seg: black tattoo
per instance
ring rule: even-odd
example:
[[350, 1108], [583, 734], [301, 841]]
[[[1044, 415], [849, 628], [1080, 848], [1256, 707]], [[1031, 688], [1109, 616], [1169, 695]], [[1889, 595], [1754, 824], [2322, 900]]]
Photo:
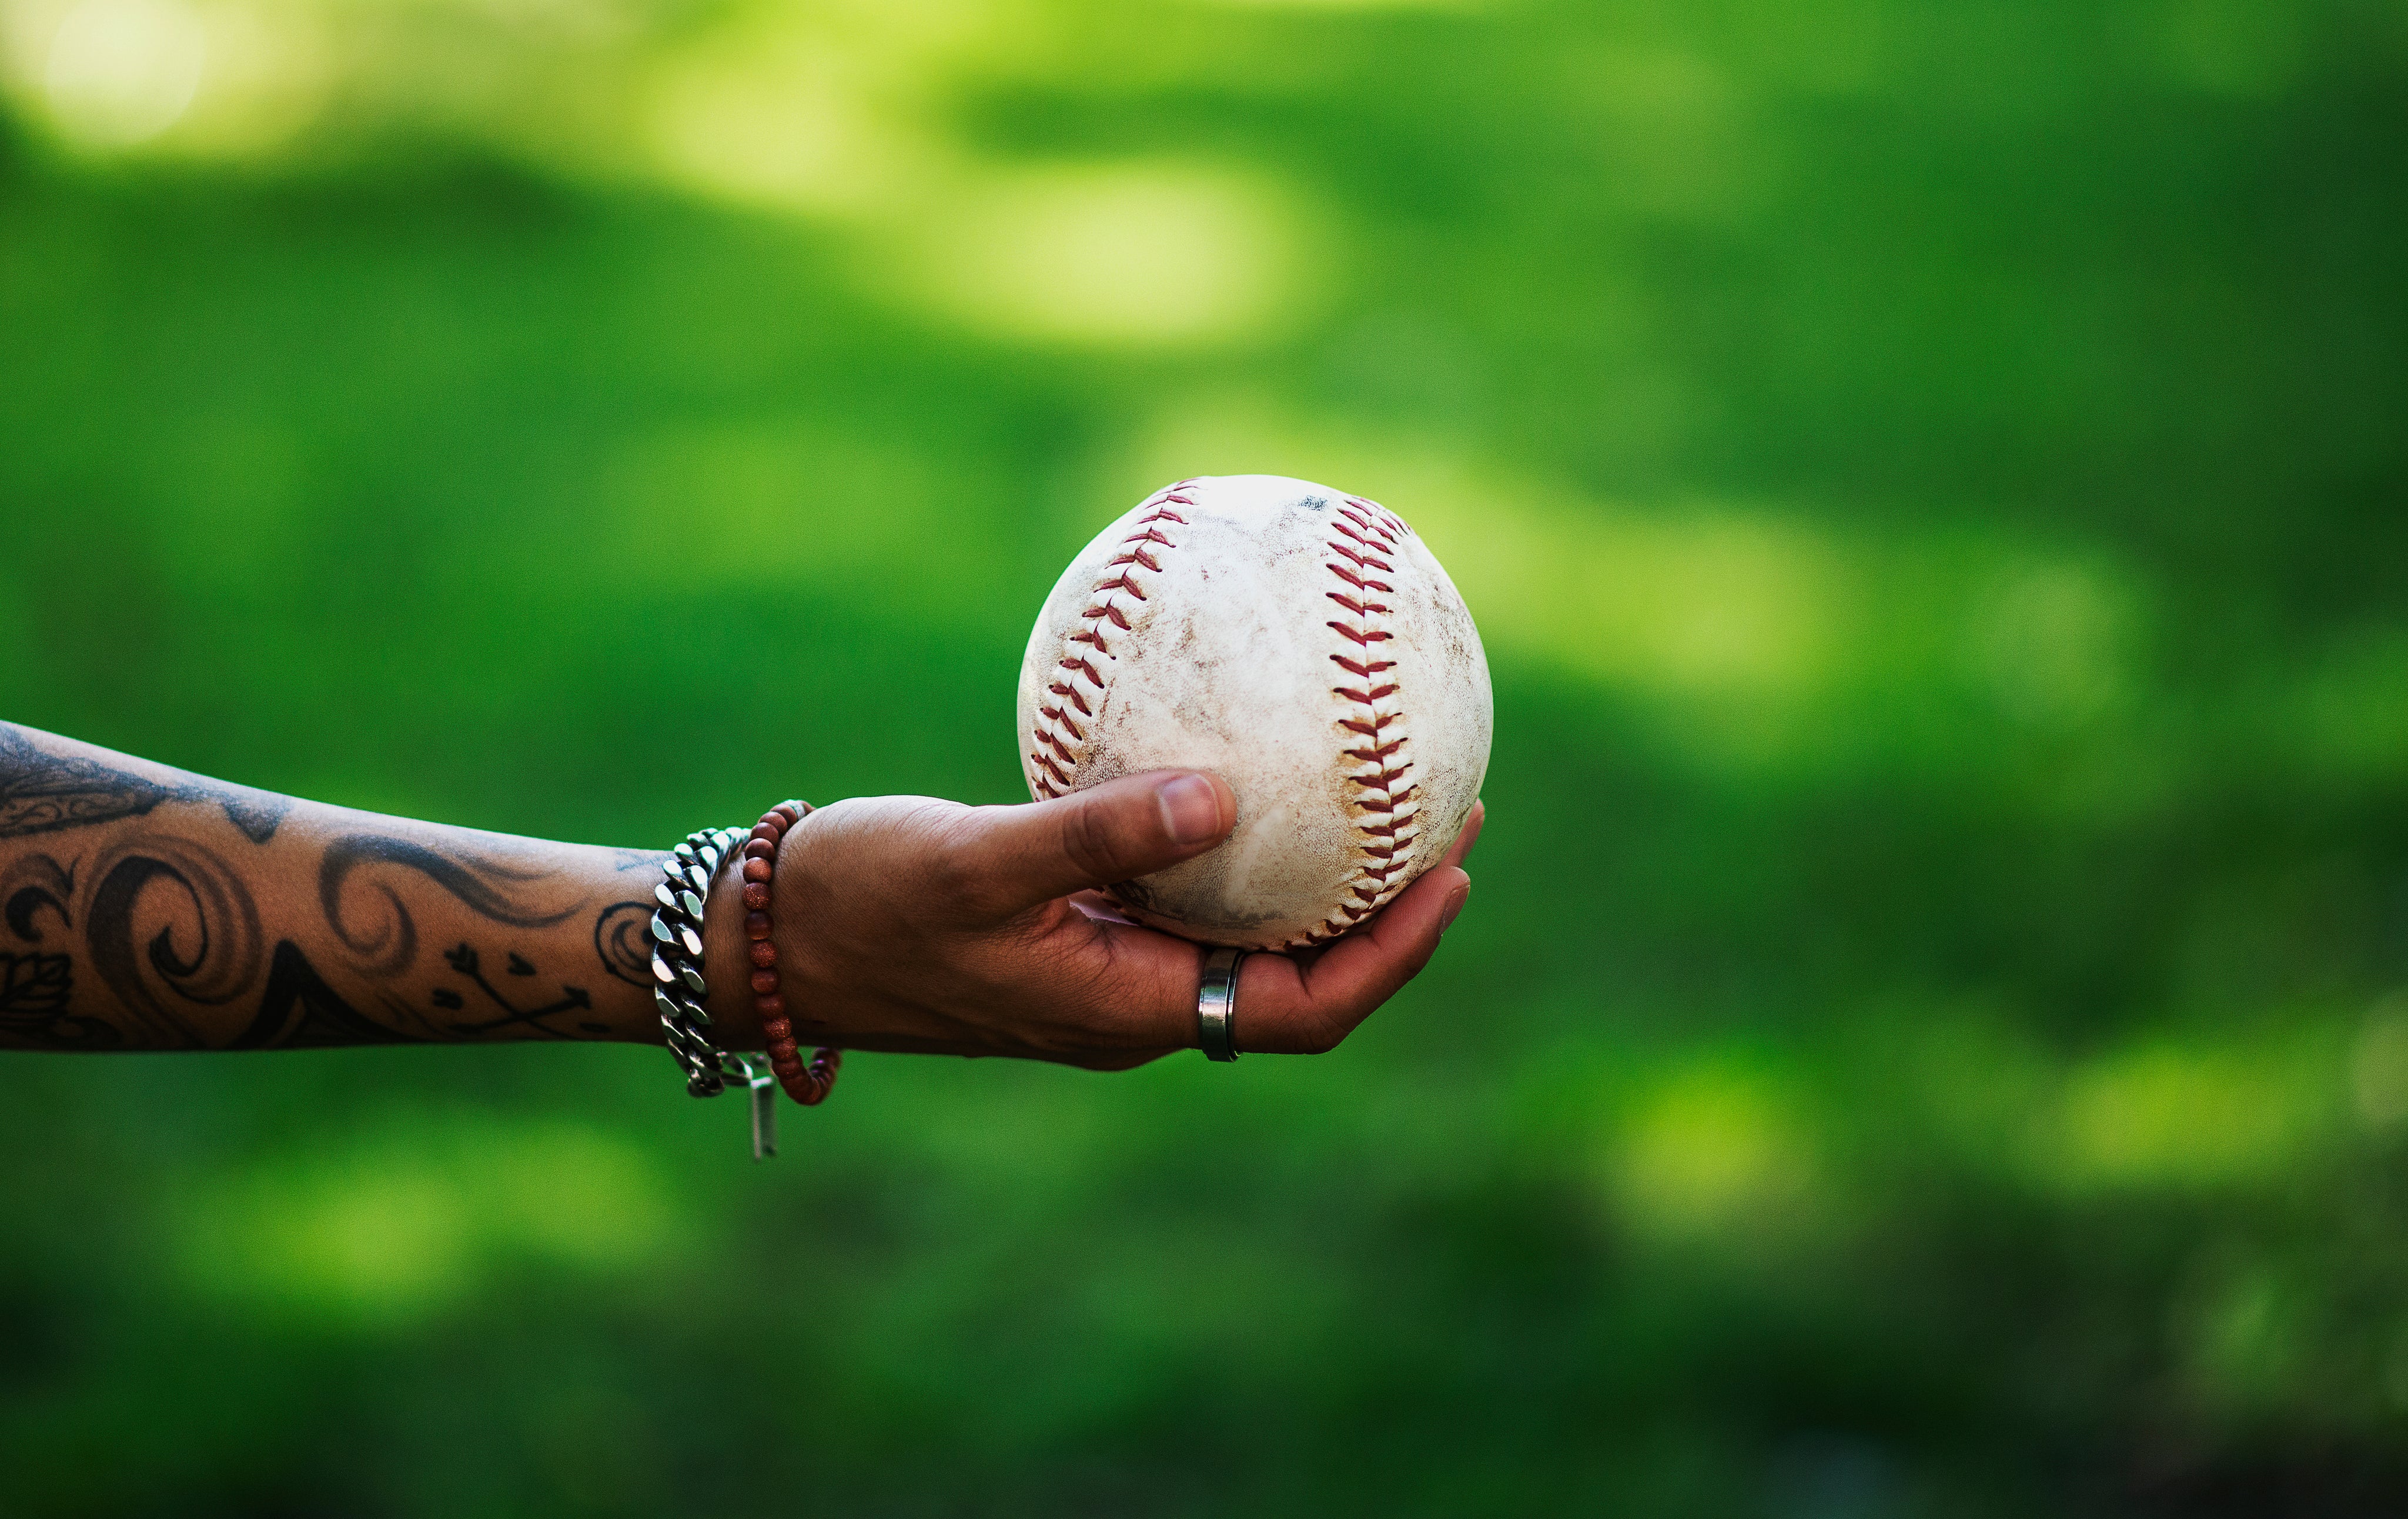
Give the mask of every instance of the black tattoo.
[[421, 873], [481, 917], [507, 925], [524, 928], [550, 926], [575, 913], [576, 905], [555, 912], [539, 912], [507, 896], [494, 882], [523, 883], [545, 879], [551, 871], [521, 868], [473, 857], [454, 858], [408, 840], [376, 835], [351, 835], [328, 845], [320, 868], [319, 892], [322, 914], [343, 946], [363, 960], [362, 970], [374, 977], [392, 977], [414, 962], [417, 945], [415, 924], [400, 894], [388, 885], [376, 886], [389, 909], [384, 920], [371, 930], [345, 921], [342, 890], [351, 874], [364, 867], [393, 866]]
[[269, 968], [267, 982], [252, 1023], [230, 1044], [229, 1049], [318, 1048], [381, 1042], [420, 1042], [415, 1037], [379, 1024], [356, 1011], [324, 982], [298, 947], [289, 939], [278, 942]]
[[[198, 1028], [161, 999], [144, 967], [180, 1000], [204, 1006], [224, 1005], [256, 985], [263, 953], [259, 912], [242, 882], [218, 855], [188, 841], [158, 837], [120, 846], [96, 861], [81, 912], [93, 967], [123, 1006], [157, 1039], [194, 1047], [205, 1043]], [[138, 943], [137, 916], [158, 924], [148, 942]], [[156, 914], [148, 905], [160, 884], [172, 888]], [[179, 949], [179, 931], [191, 940], [189, 950]]]
[[596, 953], [607, 972], [621, 981], [647, 988], [652, 987], [650, 922], [654, 908], [649, 901], [629, 900], [614, 903], [604, 909], [597, 918], [594, 935]]
[[54, 1050], [113, 1048], [122, 1040], [119, 1031], [103, 1021], [68, 1012], [74, 986], [71, 958], [65, 954], [0, 953], [0, 1039], [17, 1044]]
[[0, 1021], [52, 1016], [64, 1010], [72, 996], [72, 972], [69, 955], [29, 953], [22, 955], [0, 953]]
[[[24, 1047], [58, 1050], [111, 1048], [122, 1041], [120, 1032], [104, 1021], [69, 1013], [74, 989], [73, 965], [68, 953], [0, 953], [0, 1040]], [[62, 928], [72, 928], [73, 871], [46, 853], [26, 854], [0, 870], [0, 919], [16, 939], [36, 945], [45, 942], [35, 914], [46, 909], [56, 916]]]
[[[522, 1009], [506, 996], [484, 976], [478, 950], [465, 942], [442, 956], [457, 974], [467, 979], [502, 1014], [480, 1022], [454, 1022], [448, 1026], [454, 1032], [475, 1036], [523, 1024], [552, 1038], [566, 1039], [575, 1037], [551, 1025], [546, 1020], [575, 1010], [591, 1010], [593, 1000], [583, 988], [562, 983], [560, 998], [543, 1007]], [[464, 1009], [466, 1000], [459, 992], [440, 987], [433, 994], [436, 1006], [452, 1011]], [[513, 976], [534, 976], [537, 968], [514, 953], [508, 955], [507, 970]], [[588, 1021], [579, 1024], [580, 1030], [593, 1034], [609, 1033], [608, 1025]]]
[[67, 905], [74, 894], [73, 867], [62, 867], [55, 858], [43, 853], [22, 856], [0, 871], [0, 920], [18, 939], [39, 943], [42, 932], [36, 923], [36, 914], [46, 909], [57, 916], [61, 928], [71, 928], [72, 923]]
[[227, 791], [215, 794], [229, 821], [253, 843], [263, 845], [270, 840], [294, 806], [291, 798], [267, 793], [250, 791], [236, 792]]
[[93, 825], [146, 814], [163, 802], [218, 803], [230, 822], [255, 844], [266, 844], [294, 806], [292, 799], [265, 793], [197, 781], [171, 785], [160, 783], [92, 759], [48, 753], [12, 726], [0, 724], [0, 838], [21, 837]]
[[0, 838], [16, 838], [90, 825], [147, 813], [172, 795], [168, 788], [86, 758], [52, 755], [39, 749], [14, 728], [0, 724]]

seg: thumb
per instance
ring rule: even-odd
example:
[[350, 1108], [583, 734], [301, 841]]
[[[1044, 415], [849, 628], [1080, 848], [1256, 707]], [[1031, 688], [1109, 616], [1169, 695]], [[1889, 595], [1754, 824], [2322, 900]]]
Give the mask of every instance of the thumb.
[[954, 848], [968, 902], [1004, 916], [1081, 890], [1133, 879], [1204, 853], [1225, 838], [1235, 823], [1236, 797], [1225, 781], [1204, 771], [1165, 770], [1119, 779], [1067, 796], [1019, 806], [977, 809]]

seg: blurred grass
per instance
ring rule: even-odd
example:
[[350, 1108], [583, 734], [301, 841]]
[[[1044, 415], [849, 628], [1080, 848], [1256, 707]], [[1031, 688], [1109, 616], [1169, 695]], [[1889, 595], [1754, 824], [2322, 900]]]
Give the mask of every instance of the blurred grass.
[[[240, 781], [499, 829], [648, 843], [785, 792], [1017, 798], [1009, 695], [1027, 618], [1094, 526], [1176, 473], [1270, 469], [1334, 480], [1400, 509], [1456, 571], [1492, 644], [1500, 717], [1476, 902], [1428, 974], [1331, 1059], [1126, 1076], [867, 1058], [771, 1168], [743, 1167], [728, 1114], [665, 1097], [653, 1061], [619, 1050], [340, 1053], [240, 1061], [12, 1059], [0, 1068], [0, 1508], [44, 1513], [1612, 1512], [1656, 1514], [2394, 1513], [2407, 1504], [2408, 881], [2408, 503], [2403, 458], [2408, 18], [2375, 4], [1556, 7], [7, 2], [0, 14], [0, 711]], [[705, 714], [711, 741], [671, 743], [662, 713]]]

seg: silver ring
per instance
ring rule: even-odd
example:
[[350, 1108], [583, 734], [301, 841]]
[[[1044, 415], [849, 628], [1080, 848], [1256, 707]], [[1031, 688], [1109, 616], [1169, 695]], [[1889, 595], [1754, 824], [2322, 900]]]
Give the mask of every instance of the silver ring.
[[1197, 1010], [1198, 1044], [1208, 1059], [1223, 1062], [1236, 1061], [1240, 1054], [1235, 1042], [1234, 1025], [1238, 973], [1246, 952], [1231, 948], [1211, 949], [1203, 958]]

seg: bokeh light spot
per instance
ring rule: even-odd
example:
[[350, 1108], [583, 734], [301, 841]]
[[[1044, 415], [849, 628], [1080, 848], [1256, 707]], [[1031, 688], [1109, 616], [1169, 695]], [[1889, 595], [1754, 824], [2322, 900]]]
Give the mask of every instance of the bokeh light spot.
[[2101, 576], [2076, 565], [2034, 564], [2009, 577], [1991, 601], [1977, 643], [2000, 705], [2015, 719], [2040, 725], [2077, 724], [2100, 716], [2127, 691], [2130, 613], [2126, 598]]
[[2388, 997], [2371, 1013], [2356, 1045], [2351, 1069], [2353, 1092], [2358, 1115], [2370, 1129], [2389, 1130], [2408, 1122], [2408, 994]]
[[918, 292], [931, 306], [972, 327], [1005, 337], [1110, 347], [1142, 347], [1236, 341], [1270, 336], [1294, 308], [1305, 260], [1300, 231], [1305, 220], [1268, 180], [1233, 171], [1184, 163], [1072, 165], [997, 175], [915, 231], [909, 261]]
[[1767, 1079], [1757, 1073], [1706, 1067], [1681, 1071], [1640, 1102], [1622, 1128], [1611, 1163], [1612, 1189], [1627, 1220], [1642, 1234], [1670, 1240], [1770, 1229], [1785, 1232], [1820, 1211], [1811, 1127]]
[[83, 0], [64, 16], [53, 37], [44, 76], [46, 96], [58, 127], [68, 136], [98, 148], [129, 146], [158, 136], [184, 116], [200, 86], [207, 51], [207, 34], [197, 15], [177, 0]]
[[2101, 1057], [2076, 1069], [2066, 1085], [2057, 1112], [2056, 1135], [2065, 1179], [2078, 1185], [2193, 1188], [2238, 1184], [2279, 1175], [2299, 1157], [2311, 1130], [2313, 1094], [2305, 1091], [2295, 1064], [2269, 1052], [2203, 1051], [2167, 1044], [2147, 1046]]
[[190, 1202], [181, 1251], [188, 1279], [205, 1296], [238, 1302], [265, 1316], [373, 1325], [416, 1320], [476, 1291], [494, 1269], [517, 1260], [600, 1271], [629, 1267], [651, 1257], [666, 1244], [672, 1221], [668, 1196], [645, 1151], [604, 1130], [567, 1124], [504, 1124], [462, 1120], [440, 1129], [383, 1129], [354, 1145], [265, 1165]]

